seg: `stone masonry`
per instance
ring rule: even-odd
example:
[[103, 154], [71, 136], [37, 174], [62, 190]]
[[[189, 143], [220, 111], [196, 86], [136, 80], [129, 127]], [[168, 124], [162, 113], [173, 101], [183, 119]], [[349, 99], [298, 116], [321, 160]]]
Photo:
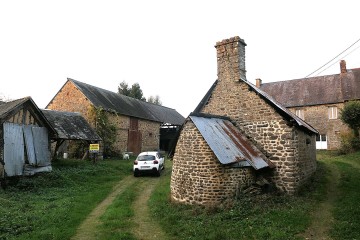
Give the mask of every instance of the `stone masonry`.
[[[327, 135], [327, 150], [335, 150], [340, 148], [341, 141], [340, 134], [348, 132], [351, 130], [340, 120], [340, 110], [344, 108], [344, 103], [336, 103], [338, 104], [333, 104], [319, 105], [299, 107], [293, 108], [289, 108], [294, 114], [296, 110], [300, 109], [304, 111], [304, 120], [308, 122], [315, 128], [319, 131], [319, 134]], [[338, 111], [338, 117], [335, 119], [329, 119], [328, 113], [329, 107], [337, 107]]]
[[[246, 81], [245, 60], [245, 42], [238, 37], [221, 41], [216, 44], [218, 72], [218, 82], [207, 103], [202, 109], [202, 113], [229, 117], [235, 124], [267, 157], [275, 165], [275, 169], [268, 169], [267, 175], [280, 191], [292, 194], [313, 174], [316, 168], [315, 134], [298, 128], [290, 121], [284, 118], [275, 107], [251, 89]], [[171, 195], [173, 199], [180, 202], [204, 204], [216, 204], [227, 198], [235, 196], [241, 188], [252, 183], [256, 180], [255, 170], [248, 168], [236, 168], [232, 169], [228, 166], [221, 165], [203, 139], [195, 130], [190, 119], [185, 125], [180, 136], [174, 157], [173, 172], [171, 183]]]
[[[60, 111], [79, 112], [88, 121], [90, 125], [94, 127], [94, 121], [90, 113], [93, 106], [92, 104], [85, 96], [71, 81], [67, 81], [65, 85], [60, 90], [47, 106], [48, 109]], [[110, 122], [116, 126], [117, 132], [117, 136], [113, 145], [114, 149], [113, 150], [120, 153], [127, 151], [128, 145], [128, 134], [130, 122], [130, 117], [128, 116], [107, 112], [107, 115]], [[142, 140], [141, 145], [141, 150], [144, 151], [158, 149], [159, 143], [159, 135], [160, 123], [141, 119], [138, 119], [139, 124], [138, 125]]]
[[241, 188], [248, 186], [255, 181], [254, 169], [248, 168], [232, 168], [229, 166], [225, 166], [220, 163], [195, 126], [190, 120], [185, 125], [177, 144], [174, 159], [173, 169], [171, 181], [171, 185], [172, 199], [176, 201], [188, 204], [194, 204], [211, 206], [215, 204], [221, 203], [229, 199], [233, 199], [237, 195]]

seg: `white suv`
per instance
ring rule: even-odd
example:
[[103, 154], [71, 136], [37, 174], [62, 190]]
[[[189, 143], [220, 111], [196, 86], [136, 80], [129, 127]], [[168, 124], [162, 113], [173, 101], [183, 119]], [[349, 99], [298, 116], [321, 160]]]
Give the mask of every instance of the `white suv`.
[[160, 153], [155, 151], [151, 151], [147, 152], [144, 152], [140, 153], [134, 162], [133, 168], [133, 172], [135, 177], [139, 176], [140, 173], [153, 173], [157, 175], [158, 176], [160, 176], [160, 172], [165, 168], [164, 161], [164, 157], [162, 157]]

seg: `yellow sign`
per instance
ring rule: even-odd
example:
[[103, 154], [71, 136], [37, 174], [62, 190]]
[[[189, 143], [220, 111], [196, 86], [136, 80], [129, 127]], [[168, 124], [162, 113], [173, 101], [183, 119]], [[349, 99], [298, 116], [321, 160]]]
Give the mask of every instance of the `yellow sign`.
[[89, 149], [90, 152], [99, 152], [100, 147], [99, 144], [90, 144]]

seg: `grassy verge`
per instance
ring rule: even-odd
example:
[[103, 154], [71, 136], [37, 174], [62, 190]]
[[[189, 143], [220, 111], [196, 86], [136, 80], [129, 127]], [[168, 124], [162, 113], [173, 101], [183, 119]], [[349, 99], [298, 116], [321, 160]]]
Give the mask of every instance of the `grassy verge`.
[[326, 169], [323, 163], [319, 163], [319, 171], [312, 181], [313, 185], [304, 187], [304, 188], [299, 196], [270, 195], [252, 198], [249, 197], [241, 199], [230, 209], [207, 209], [197, 206], [186, 206], [169, 202], [170, 188], [170, 174], [163, 178], [156, 190], [151, 197], [149, 204], [154, 219], [158, 219], [168, 235], [175, 239], [301, 239], [299, 234], [305, 231], [311, 221], [309, 212], [316, 207], [317, 203], [325, 198], [326, 173]]
[[53, 170], [51, 173], [39, 174], [32, 177], [26, 177], [22, 178], [15, 184], [10, 184], [6, 190], [0, 190], [0, 239], [69, 239], [76, 231], [76, 229], [98, 203], [109, 194], [112, 189], [113, 185], [126, 175], [131, 174], [131, 161], [108, 160], [99, 162], [95, 166], [91, 162], [75, 160], [62, 160], [53, 164]]
[[333, 164], [337, 168], [340, 173], [340, 180], [338, 184], [338, 195], [333, 214], [334, 220], [330, 234], [333, 239], [359, 239], [360, 233], [360, 193], [359, 189], [360, 183], [360, 152], [352, 154], [337, 156], [330, 152], [325, 152], [320, 155], [320, 160], [328, 164]]

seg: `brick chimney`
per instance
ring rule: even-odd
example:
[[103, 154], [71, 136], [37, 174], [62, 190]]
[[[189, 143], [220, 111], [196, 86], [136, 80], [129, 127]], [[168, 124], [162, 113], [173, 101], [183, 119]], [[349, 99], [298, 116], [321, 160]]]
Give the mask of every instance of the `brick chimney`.
[[216, 43], [215, 47], [217, 51], [217, 57], [218, 81], [237, 81], [241, 80], [246, 81], [245, 58], [245, 48], [246, 44], [243, 39], [237, 36], [227, 39], [226, 39]]
[[259, 78], [257, 78], [256, 81], [256, 87], [259, 88], [260, 88], [260, 87], [262, 84], [262, 80]]
[[340, 67], [341, 73], [347, 73], [346, 64], [345, 60], [341, 60], [340, 63]]

